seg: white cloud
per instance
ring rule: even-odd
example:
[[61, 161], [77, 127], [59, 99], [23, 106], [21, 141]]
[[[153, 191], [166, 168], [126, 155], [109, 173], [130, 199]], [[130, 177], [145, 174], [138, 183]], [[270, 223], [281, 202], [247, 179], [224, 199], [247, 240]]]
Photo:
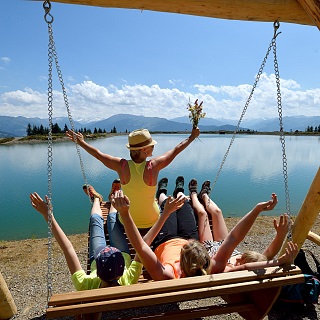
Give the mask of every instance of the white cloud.
[[[204, 102], [204, 110], [207, 114], [207, 117], [232, 119], [238, 120], [252, 90], [252, 85], [246, 84], [235, 86], [209, 86], [198, 84], [192, 88], [193, 93], [176, 88], [162, 88], [156, 84], [149, 86], [141, 84], [130, 85], [126, 84], [118, 86], [112, 84], [107, 87], [102, 86], [91, 81], [85, 81], [78, 84], [70, 84], [66, 86], [69, 106], [74, 119], [103, 119], [119, 113], [127, 113], [148, 116], [156, 116], [170, 119], [179, 116], [187, 116], [187, 103], [196, 99]], [[27, 88], [23, 90], [7, 92], [0, 95], [0, 114], [10, 116], [47, 117], [47, 109], [48, 101], [47, 94]], [[303, 115], [307, 116], [320, 115], [319, 107], [320, 97], [320, 88], [303, 91], [298, 83], [289, 79], [281, 79], [281, 92], [283, 111], [283, 116]], [[258, 85], [253, 94], [244, 119], [269, 118], [278, 116], [276, 83], [274, 75], [262, 74]], [[61, 92], [53, 91], [54, 116], [68, 116]], [[178, 81], [171, 80], [171, 86]]]
[[0, 61], [6, 64], [10, 63], [11, 59], [8, 57], [0, 57]]

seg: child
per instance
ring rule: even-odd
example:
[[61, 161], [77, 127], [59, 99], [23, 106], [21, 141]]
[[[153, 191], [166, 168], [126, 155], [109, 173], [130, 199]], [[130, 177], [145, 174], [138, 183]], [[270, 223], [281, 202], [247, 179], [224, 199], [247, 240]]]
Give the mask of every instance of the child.
[[[209, 198], [210, 186], [210, 181], [205, 181], [199, 194], [197, 192], [197, 181], [193, 178], [189, 183], [190, 200], [192, 201], [192, 205], [198, 217], [199, 238], [209, 252], [210, 257], [214, 260], [219, 248], [226, 239], [230, 240], [232, 234], [233, 241], [240, 243], [250, 229], [258, 214], [253, 212], [242, 218], [233, 230], [229, 234], [220, 208]], [[285, 214], [280, 216], [279, 225], [275, 219], [274, 222], [274, 226], [276, 230], [276, 237], [262, 254], [254, 251], [247, 251], [242, 254], [237, 250], [234, 249], [228, 260], [224, 271], [233, 271], [239, 269], [237, 266], [247, 263], [271, 260], [280, 250], [289, 227], [288, 220], [288, 216]], [[277, 203], [277, 196], [272, 193], [272, 199], [268, 208], [267, 206], [263, 211], [273, 209]], [[207, 214], [208, 212], [212, 218], [212, 232], [211, 232]]]
[[[143, 267], [137, 255], [132, 262], [130, 255], [115, 248], [107, 245], [104, 233], [103, 220], [100, 204], [102, 197], [99, 193], [97, 193], [91, 185], [89, 189], [90, 195], [93, 200], [90, 219], [90, 230], [89, 253], [91, 264], [91, 272], [88, 276], [82, 268], [78, 257], [71, 243], [55, 219], [52, 214], [52, 232], [54, 236], [65, 256], [74, 286], [77, 291], [109, 286], [122, 285], [128, 285], [137, 283]], [[167, 215], [181, 206], [184, 200], [182, 199], [172, 199], [170, 198], [164, 211], [164, 217], [159, 219], [155, 225], [149, 231], [144, 238], [147, 243], [151, 243], [155, 234], [160, 230], [161, 224]], [[35, 192], [30, 195], [31, 205], [48, 221], [48, 201], [47, 196], [45, 201]]]

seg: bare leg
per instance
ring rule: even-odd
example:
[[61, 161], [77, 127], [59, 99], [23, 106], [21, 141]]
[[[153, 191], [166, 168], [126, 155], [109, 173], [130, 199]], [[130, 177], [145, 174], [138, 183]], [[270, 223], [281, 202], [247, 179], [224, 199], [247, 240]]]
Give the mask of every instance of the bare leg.
[[91, 210], [91, 215], [95, 213], [96, 214], [100, 215], [102, 218], [102, 211], [100, 205], [100, 199], [96, 197], [97, 198], [94, 198], [93, 204]]
[[216, 241], [224, 240], [227, 236], [228, 234], [228, 230], [221, 210], [209, 197], [207, 193], [204, 193], [202, 196], [203, 201], [205, 206], [205, 210], [211, 215], [212, 219], [212, 227], [213, 239]]
[[197, 193], [196, 192], [192, 192], [191, 191], [190, 196], [192, 202], [192, 206], [194, 210], [198, 217], [198, 230], [200, 243], [206, 240], [213, 240], [212, 232], [211, 231], [208, 216], [206, 211], [201, 203], [199, 202]]
[[164, 200], [167, 199], [167, 195], [164, 193], [160, 193], [158, 200], [159, 205], [161, 206]]

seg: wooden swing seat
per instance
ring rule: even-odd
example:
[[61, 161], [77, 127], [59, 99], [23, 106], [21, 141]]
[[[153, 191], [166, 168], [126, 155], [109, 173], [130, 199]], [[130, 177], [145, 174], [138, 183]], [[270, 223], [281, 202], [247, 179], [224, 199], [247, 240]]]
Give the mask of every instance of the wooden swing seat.
[[[304, 277], [299, 268], [293, 266], [287, 270], [277, 267], [271, 267], [254, 271], [241, 271], [173, 280], [157, 281], [120, 287], [112, 287], [53, 295], [48, 303], [47, 318], [52, 318], [71, 315], [81, 315], [130, 309], [141, 309], [142, 315], [134, 314], [133, 319], [143, 319], [147, 317], [154, 319], [171, 319], [175, 316], [191, 319], [199, 317], [237, 312], [245, 319], [262, 319], [268, 312], [277, 298], [282, 286], [304, 282]], [[164, 311], [159, 308], [146, 308], [163, 304], [184, 302], [185, 301], [198, 300], [220, 296], [226, 303], [215, 304], [204, 307], [197, 304], [191, 309]], [[131, 319], [127, 314], [123, 317], [117, 315], [117, 319]]]
[[[48, 318], [53, 318], [72, 315], [77, 316], [81, 315], [85, 318], [90, 318], [94, 314], [131, 309], [135, 310], [132, 317], [125, 315], [117, 315], [117, 319], [144, 319], [148, 317], [155, 319], [172, 319], [178, 316], [186, 319], [237, 312], [245, 319], [262, 319], [269, 311], [279, 294], [282, 286], [304, 282], [304, 277], [300, 269], [292, 265], [285, 269], [278, 267], [273, 267], [252, 271], [244, 271], [225, 273], [196, 277], [162, 281], [153, 281], [145, 270], [141, 276], [138, 284], [120, 287], [113, 287], [51, 295], [46, 314]], [[203, 299], [221, 297], [225, 302], [216, 299], [204, 307], [196, 303], [189, 309], [183, 309], [164, 311], [164, 308], [151, 308], [162, 304], [174, 303], [178, 304], [182, 302], [194, 300], [202, 301]], [[111, 205], [107, 202], [101, 205], [104, 218], [106, 220]], [[130, 244], [131, 257], [136, 253]], [[106, 237], [108, 237], [107, 230], [105, 226]]]

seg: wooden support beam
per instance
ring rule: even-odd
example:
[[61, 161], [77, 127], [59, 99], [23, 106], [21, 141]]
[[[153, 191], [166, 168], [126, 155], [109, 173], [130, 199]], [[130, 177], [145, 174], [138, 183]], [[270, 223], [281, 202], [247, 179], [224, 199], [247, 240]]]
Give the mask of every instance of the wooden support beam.
[[72, 4], [87, 5], [114, 8], [121, 8], [145, 10], [192, 15], [222, 19], [267, 22], [273, 22], [277, 20], [280, 22], [286, 22], [307, 25], [317, 25], [316, 22], [319, 21], [319, 16], [318, 5], [319, 0], [302, 0], [298, 2], [297, 0], [203, 0], [177, 0], [173, 1], [169, 0], [51, 0], [51, 2], [58, 2]]
[[[293, 242], [297, 243], [299, 249], [301, 248], [308, 235], [308, 234], [312, 227], [320, 211], [320, 167], [318, 170], [312, 183], [310, 187], [307, 195], [297, 216], [293, 224], [292, 229], [292, 238]], [[281, 250], [281, 254], [283, 253], [286, 245], [286, 241]]]
[[308, 15], [313, 22], [318, 28], [320, 31], [320, 0], [297, 0]]
[[0, 271], [0, 319], [9, 319], [14, 316], [17, 312], [17, 308], [15, 304], [12, 296], [2, 275]]

